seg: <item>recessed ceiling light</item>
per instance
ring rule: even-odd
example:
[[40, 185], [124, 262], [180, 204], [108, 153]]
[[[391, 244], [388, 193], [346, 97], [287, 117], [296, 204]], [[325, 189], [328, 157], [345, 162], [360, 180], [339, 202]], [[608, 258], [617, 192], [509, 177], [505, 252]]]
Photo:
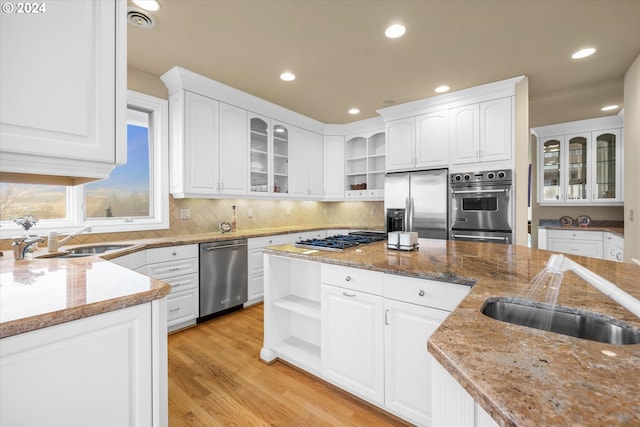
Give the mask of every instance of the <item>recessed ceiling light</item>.
[[578, 51], [573, 54], [572, 57], [574, 59], [579, 59], [587, 57], [591, 55], [596, 52], [596, 48], [586, 48]]
[[356, 108], [352, 108], [348, 110], [348, 113], [352, 115], [355, 115], [360, 113], [360, 110]]
[[155, 11], [159, 10], [160, 6], [158, 2], [155, 0], [132, 0], [134, 4], [146, 10], [151, 11]]
[[398, 38], [405, 34], [406, 30], [406, 29], [403, 25], [399, 24], [394, 24], [387, 28], [385, 32], [385, 36], [389, 38]]
[[435, 92], [439, 93], [443, 93], [449, 91], [450, 89], [450, 87], [446, 85], [442, 85], [435, 88]]
[[603, 108], [602, 106], [601, 111], [609, 111], [614, 110], [620, 107], [617, 105], [609, 105], [604, 107]]
[[280, 78], [285, 81], [291, 81], [295, 80], [296, 76], [292, 73], [288, 72], [285, 72], [280, 75]]

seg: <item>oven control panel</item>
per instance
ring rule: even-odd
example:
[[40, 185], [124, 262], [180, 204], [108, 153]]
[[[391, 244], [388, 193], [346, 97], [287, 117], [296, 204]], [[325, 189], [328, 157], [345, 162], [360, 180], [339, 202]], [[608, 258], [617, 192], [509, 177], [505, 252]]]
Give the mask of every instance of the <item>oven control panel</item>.
[[450, 184], [454, 185], [457, 184], [473, 183], [506, 182], [510, 183], [512, 180], [512, 169], [502, 169], [500, 170], [494, 170], [477, 172], [455, 173], [450, 175]]

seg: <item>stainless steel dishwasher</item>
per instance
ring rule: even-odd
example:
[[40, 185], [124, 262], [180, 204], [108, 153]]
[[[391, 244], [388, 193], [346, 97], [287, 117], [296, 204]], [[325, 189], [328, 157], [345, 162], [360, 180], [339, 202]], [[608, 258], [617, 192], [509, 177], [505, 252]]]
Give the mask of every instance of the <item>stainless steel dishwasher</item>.
[[248, 291], [247, 250], [247, 239], [242, 239], [200, 243], [199, 266], [199, 321], [204, 320], [213, 315], [240, 306], [247, 301]]

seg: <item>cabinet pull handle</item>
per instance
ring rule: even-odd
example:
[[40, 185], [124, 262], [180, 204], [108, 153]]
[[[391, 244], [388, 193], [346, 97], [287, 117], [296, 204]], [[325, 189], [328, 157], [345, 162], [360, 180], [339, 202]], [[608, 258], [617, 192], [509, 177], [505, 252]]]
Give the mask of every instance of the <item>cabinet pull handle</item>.
[[349, 282], [350, 280], [351, 282], [351, 277], [350, 276], [346, 276], [345, 279], [345, 281]]
[[422, 297], [425, 295], [425, 291], [424, 290], [420, 290], [418, 293], [419, 296]]
[[168, 272], [169, 271], [176, 271], [180, 270], [180, 267], [172, 267], [174, 268], [169, 268]]
[[178, 307], [176, 308], [171, 310], [170, 308], [169, 312], [172, 313], [176, 312], [180, 310], [180, 307]]
[[357, 295], [353, 294], [350, 294], [346, 292], [343, 292], [343, 295], [349, 297], [354, 297]]
[[388, 309], [386, 310], [385, 311], [385, 325], [389, 325], [388, 319], [388, 315], [389, 311]]
[[171, 284], [172, 287], [177, 287], [182, 285], [183, 284], [179, 282], [177, 283]]

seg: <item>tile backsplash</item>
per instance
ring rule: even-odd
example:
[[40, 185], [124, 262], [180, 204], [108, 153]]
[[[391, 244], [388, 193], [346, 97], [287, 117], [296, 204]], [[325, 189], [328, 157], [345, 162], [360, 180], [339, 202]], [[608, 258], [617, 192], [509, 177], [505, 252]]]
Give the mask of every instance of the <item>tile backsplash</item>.
[[[245, 230], [297, 226], [310, 226], [327, 227], [340, 226], [358, 228], [384, 228], [384, 203], [364, 201], [332, 202], [282, 200], [238, 199], [174, 199], [170, 196], [170, 228], [163, 230], [153, 230], [134, 232], [91, 234], [82, 234], [73, 239], [69, 244], [77, 244], [165, 237], [211, 232], [218, 232], [220, 221], [231, 221], [233, 211], [232, 206], [236, 205], [237, 230]], [[11, 239], [2, 239], [0, 243], [0, 250], [11, 250]], [[189, 210], [190, 219], [181, 219], [181, 210]], [[34, 235], [39, 233], [35, 226], [31, 231]]]

